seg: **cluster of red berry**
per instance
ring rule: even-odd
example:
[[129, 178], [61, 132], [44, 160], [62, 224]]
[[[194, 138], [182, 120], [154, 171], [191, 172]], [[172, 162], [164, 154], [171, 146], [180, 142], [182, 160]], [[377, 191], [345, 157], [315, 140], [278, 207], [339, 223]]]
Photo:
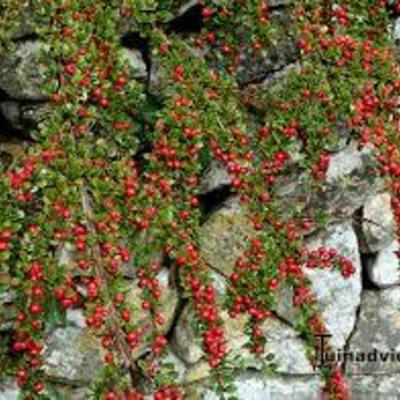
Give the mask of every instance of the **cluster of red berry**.
[[[231, 319], [245, 313], [249, 318], [249, 346], [255, 354], [263, 355], [266, 343], [261, 323], [275, 314], [279, 290], [286, 286], [293, 288], [292, 304], [308, 317], [309, 346], [314, 346], [312, 334], [327, 331], [304, 268], [337, 268], [346, 279], [356, 271], [351, 262], [331, 249], [306, 250], [303, 237], [319, 222], [310, 216], [283, 210], [278, 193], [280, 179], [293, 164], [293, 144], [299, 144], [303, 158], [301, 167], [315, 180], [316, 190], [322, 186], [329, 166], [329, 145], [334, 141], [337, 124], [345, 121], [347, 128], [360, 135], [360, 143], [374, 145], [382, 171], [393, 194], [392, 205], [400, 227], [400, 155], [397, 147], [399, 82], [392, 76], [398, 72], [385, 30], [389, 15], [384, 1], [377, 1], [370, 7], [360, 9], [360, 0], [329, 6], [323, 1], [301, 1], [292, 8], [292, 31], [297, 37], [302, 67], [289, 74], [282, 93], [266, 90], [241, 98], [236, 81], [246, 60], [257, 60], [269, 49], [281, 27], [274, 22], [274, 10], [263, 1], [242, 1], [217, 7], [212, 0], [201, 2], [204, 29], [191, 37], [168, 36], [159, 29], [166, 21], [163, 6], [150, 17], [128, 0], [118, 9], [120, 18], [131, 18], [143, 31], [153, 55], [165, 69], [167, 95], [149, 123], [146, 89], [130, 77], [129, 69], [120, 58], [117, 9], [107, 1], [47, 1], [37, 15], [44, 21], [51, 21], [42, 34], [54, 44], [46, 56], [60, 61], [58, 70], [48, 72], [60, 79], [52, 96], [54, 107], [38, 133], [38, 142], [28, 156], [6, 174], [0, 200], [6, 209], [0, 223], [0, 265], [12, 278], [18, 312], [11, 347], [14, 354], [7, 372], [13, 374], [29, 399], [44, 390], [41, 355], [51, 317], [47, 306], [54, 298], [62, 310], [73, 307], [84, 308], [86, 325], [97, 335], [104, 350], [105, 376], [94, 390], [97, 397], [109, 400], [141, 399], [145, 396], [124, 382], [123, 365], [133, 373], [151, 377], [157, 383], [153, 393], [154, 400], [184, 399], [183, 392], [163, 370], [161, 360], [168, 345], [166, 317], [160, 310], [164, 299], [159, 274], [165, 268], [159, 253], [170, 267], [169, 277], [179, 282], [181, 292], [189, 299], [200, 330], [206, 356], [219, 385], [223, 385], [221, 377], [229, 364], [229, 346], [220, 311], [225, 305], [213, 287], [207, 263], [202, 259], [197, 234], [202, 221], [199, 194], [202, 173], [211, 157], [221, 162], [231, 177], [231, 188], [238, 196], [253, 229], [232, 272], [225, 276], [228, 284], [226, 303]], [[346, 399], [346, 385], [339, 369], [328, 374], [327, 393], [331, 399]], [[129, 304], [126, 269], [134, 275], [140, 292], [140, 319]], [[53, 252], [71, 245], [75, 253], [66, 264], [60, 265]], [[139, 371], [132, 354], [144, 345], [149, 351]], [[134, 159], [141, 141], [152, 144], [145, 156]], [[193, 57], [193, 46], [203, 50], [205, 58]], [[257, 112], [249, 119], [249, 109]], [[397, 1], [391, 8], [398, 13]], [[360, 19], [355, 11], [364, 13]]]

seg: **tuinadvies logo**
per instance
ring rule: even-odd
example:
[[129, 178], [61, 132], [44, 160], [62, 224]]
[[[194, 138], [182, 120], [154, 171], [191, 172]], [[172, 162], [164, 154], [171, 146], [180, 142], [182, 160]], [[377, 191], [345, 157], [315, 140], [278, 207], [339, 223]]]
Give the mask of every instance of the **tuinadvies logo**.
[[384, 351], [373, 348], [368, 351], [349, 351], [342, 349], [333, 350], [328, 351], [327, 346], [327, 341], [333, 335], [327, 334], [317, 334], [313, 336], [320, 342], [319, 351], [317, 357], [317, 362], [314, 366], [314, 369], [323, 367], [324, 366], [328, 366], [332, 364], [345, 362], [346, 363], [350, 362], [359, 363], [367, 362], [370, 363], [393, 362], [400, 362], [400, 351], [391, 348], [389, 351]]

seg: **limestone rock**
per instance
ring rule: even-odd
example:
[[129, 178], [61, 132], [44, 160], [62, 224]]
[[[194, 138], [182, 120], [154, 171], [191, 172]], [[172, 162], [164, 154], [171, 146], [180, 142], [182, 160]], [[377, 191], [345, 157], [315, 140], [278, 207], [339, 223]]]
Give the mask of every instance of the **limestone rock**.
[[400, 39], [400, 18], [396, 18], [393, 24], [392, 32], [393, 38], [397, 43]]
[[48, 99], [42, 92], [41, 87], [43, 83], [43, 79], [40, 68], [40, 55], [43, 45], [38, 41], [28, 40], [20, 43], [16, 50], [0, 61], [0, 89], [6, 92], [7, 95], [13, 99], [20, 100], [25, 100], [40, 101]]
[[45, 103], [41, 104], [22, 104], [18, 102], [14, 101], [6, 101], [1, 103], [0, 104], [0, 111], [1, 113], [13, 129], [20, 131], [28, 129], [36, 128], [40, 122], [44, 119], [47, 110], [47, 106]]
[[204, 353], [201, 346], [201, 340], [191, 325], [194, 323], [193, 319], [194, 317], [187, 307], [182, 313], [180, 317], [177, 325], [174, 331], [172, 342], [172, 347], [175, 353], [183, 360], [189, 365], [197, 363], [203, 357]]
[[[353, 147], [344, 149], [332, 157], [328, 173], [327, 184], [318, 191], [313, 188], [311, 177], [305, 173], [299, 175], [298, 169], [295, 169], [290, 173], [280, 177], [277, 184], [277, 194], [281, 200], [281, 208], [284, 214], [289, 216], [298, 211], [302, 211], [303, 215], [315, 216], [321, 210], [333, 221], [340, 221], [351, 217], [356, 210], [363, 206], [367, 199], [373, 196], [383, 188], [383, 182], [375, 172], [375, 162], [373, 156], [367, 151], [359, 153]], [[343, 166], [342, 163], [347, 157], [351, 158]]]
[[[240, 400], [287, 400], [289, 397], [297, 400], [317, 400], [321, 398], [321, 382], [317, 376], [307, 377], [298, 377], [294, 378], [286, 377], [270, 377], [257, 373], [247, 373], [236, 378], [234, 382], [237, 388], [237, 398]], [[216, 400], [219, 398], [216, 395], [204, 390], [202, 400]]]
[[6, 28], [10, 28], [7, 32], [11, 40], [19, 39], [22, 40], [22, 38], [27, 37], [34, 35], [38, 26], [39, 21], [37, 20], [37, 16], [35, 6], [32, 1], [21, 1], [23, 2], [18, 2], [18, 6], [13, 9], [11, 14], [7, 22], [13, 22]]
[[218, 273], [213, 270], [212, 269], [209, 273], [209, 274], [212, 280], [212, 284], [217, 294], [220, 298], [224, 298], [227, 292], [227, 281], [225, 277]]
[[179, 16], [183, 14], [191, 8], [199, 4], [199, 0], [173, 0], [173, 7], [177, 10], [176, 15]]
[[152, 60], [148, 85], [148, 90], [150, 94], [159, 100], [163, 100], [165, 96], [165, 91], [168, 85], [167, 80], [166, 72], [162, 64], [159, 59], [155, 57]]
[[199, 189], [200, 193], [208, 193], [226, 186], [230, 185], [231, 181], [231, 177], [227, 172], [223, 165], [216, 161], [212, 161], [206, 171], [202, 178], [201, 184]]
[[[175, 314], [179, 299], [176, 289], [172, 288], [169, 283], [169, 271], [166, 269], [162, 269], [157, 276], [160, 283], [160, 287], [162, 294], [160, 301], [161, 307], [157, 310], [165, 317], [165, 323], [159, 328], [161, 333], [166, 333], [171, 327]], [[141, 289], [134, 283], [128, 281], [126, 288], [127, 290], [126, 301], [133, 316], [135, 316], [135, 321], [138, 321], [138, 325], [144, 328], [152, 329], [150, 319], [149, 321], [148, 312], [142, 309], [141, 305], [143, 301], [141, 297]], [[146, 351], [147, 347], [146, 343], [142, 343], [135, 349], [133, 357], [136, 358], [141, 356]]]
[[47, 339], [44, 352], [44, 369], [45, 373], [48, 377], [62, 381], [85, 384], [91, 382], [100, 370], [103, 364], [102, 355], [102, 348], [100, 342], [93, 334], [86, 330], [72, 326], [60, 328], [56, 328]]
[[175, 355], [171, 350], [172, 349], [167, 349], [166, 353], [163, 357], [162, 360], [163, 364], [167, 365], [168, 364], [173, 365], [175, 373], [176, 373], [176, 378], [174, 381], [179, 384], [183, 382], [184, 380], [185, 375], [186, 371], [186, 367], [182, 360]]
[[[400, 352], [400, 320], [399, 316], [400, 302], [400, 288], [391, 288], [380, 291], [365, 291], [362, 299], [360, 316], [356, 328], [356, 330], [349, 344], [348, 351], [355, 353], [361, 352], [366, 353], [374, 352], [376, 350], [382, 354], [387, 353]], [[396, 374], [400, 374], [400, 365], [396, 358], [392, 359], [389, 355], [387, 361], [382, 361], [378, 355], [376, 362], [375, 360], [360, 362], [353, 362], [349, 361], [347, 365], [347, 372], [352, 375], [366, 374], [371, 375]]]
[[190, 367], [189, 367], [186, 374], [184, 379], [186, 384], [191, 384], [206, 379], [210, 376], [211, 372], [211, 368], [208, 362], [206, 361], [202, 361]]
[[88, 391], [86, 387], [77, 387], [59, 384], [47, 383], [45, 392], [49, 397], [50, 399], [71, 400], [84, 400], [88, 399], [89, 395]]
[[[269, 318], [261, 327], [265, 335], [267, 341], [266, 348], [266, 358], [277, 366], [277, 371], [286, 374], [310, 374], [314, 373], [311, 365], [308, 360], [304, 343], [299, 339], [298, 335], [293, 328], [285, 325], [276, 318]], [[191, 366], [186, 377], [188, 381], [199, 379], [208, 373], [206, 368], [201, 360], [204, 355], [201, 345], [201, 340], [195, 332], [194, 327], [196, 322], [192, 312], [186, 309], [182, 314], [175, 329], [172, 344], [174, 352], [187, 364]], [[261, 368], [260, 360], [254, 356], [246, 346], [250, 341], [244, 330], [249, 319], [244, 315], [231, 319], [226, 311], [222, 311], [221, 316], [229, 350], [228, 358], [234, 358], [238, 356], [243, 364], [252, 368], [257, 369]], [[274, 357], [270, 360], [270, 356]]]
[[20, 391], [15, 381], [13, 381], [8, 379], [0, 382], [0, 400], [18, 400], [20, 397]]
[[266, 345], [266, 352], [274, 356], [272, 361], [277, 367], [277, 372], [284, 374], [311, 374], [315, 372], [308, 359], [305, 346], [294, 329], [284, 324], [275, 318], [270, 318], [261, 326], [267, 340]]
[[58, 248], [55, 255], [59, 263], [67, 267], [70, 267], [74, 265], [74, 257], [76, 254], [75, 246], [71, 243], [67, 242]]
[[267, 4], [271, 7], [286, 6], [294, 2], [292, 1], [294, 0], [267, 0]]
[[271, 11], [271, 17], [278, 23], [280, 28], [273, 39], [270, 43], [266, 52], [262, 54], [253, 55], [249, 50], [251, 47], [246, 29], [239, 31], [238, 35], [243, 43], [248, 45], [247, 49], [243, 50], [241, 57], [241, 63], [236, 74], [239, 85], [243, 86], [252, 82], [263, 80], [270, 74], [281, 69], [287, 65], [296, 61], [298, 57], [298, 49], [293, 38], [289, 33], [290, 20], [289, 13], [284, 10]]
[[396, 253], [399, 249], [399, 244], [397, 241], [393, 241], [389, 246], [379, 251], [375, 259], [371, 261], [368, 265], [368, 273], [370, 280], [380, 288], [384, 288], [400, 284], [400, 272], [399, 259]]
[[[14, 295], [12, 291], [8, 290], [9, 291], [4, 291], [0, 293], [0, 307], [1, 311], [0, 320], [0, 332], [5, 332], [9, 331], [14, 328], [15, 322], [15, 318], [17, 311], [14, 302], [13, 304], [14, 299]], [[5, 276], [6, 280], [8, 277], [6, 274]], [[3, 278], [0, 274], [0, 279]]]
[[[189, 365], [193, 365], [200, 361], [204, 354], [202, 347], [201, 338], [197, 333], [194, 327], [196, 323], [196, 320], [193, 311], [188, 308], [186, 308], [181, 315], [174, 332], [172, 343], [173, 349], [176, 354]], [[248, 317], [244, 315], [239, 316], [233, 319], [229, 317], [228, 313], [226, 311], [222, 311], [220, 315], [223, 322], [223, 328], [225, 333], [229, 351], [231, 355], [236, 355], [241, 353], [243, 348], [249, 340], [248, 336], [244, 333], [245, 327], [248, 321]]]
[[372, 197], [365, 203], [363, 211], [363, 223], [362, 228], [365, 241], [369, 251], [372, 252], [377, 252], [390, 244], [393, 239], [394, 235], [395, 222], [391, 206], [391, 198], [390, 194], [385, 192]]
[[400, 375], [394, 375], [390, 376], [354, 376], [347, 380], [351, 390], [351, 395], [353, 400], [397, 400], [400, 392]]
[[199, 234], [200, 251], [201, 255], [209, 264], [222, 271], [228, 274], [233, 270], [234, 264], [243, 251], [246, 243], [246, 237], [252, 233], [252, 224], [239, 202], [238, 198], [232, 198], [224, 204], [222, 208], [213, 213], [201, 228]]
[[143, 80], [147, 79], [147, 67], [143, 59], [142, 55], [140, 51], [135, 49], [123, 48], [122, 51], [122, 55], [128, 62], [131, 67], [132, 73], [132, 77], [139, 80]]
[[361, 300], [361, 264], [357, 239], [356, 235], [350, 223], [343, 223], [332, 227], [324, 236], [310, 241], [308, 248], [315, 249], [322, 245], [325, 247], [336, 249], [338, 253], [351, 261], [356, 270], [353, 276], [346, 279], [341, 275], [339, 271], [312, 269], [305, 270], [307, 276], [311, 279], [312, 287], [322, 309], [322, 315], [328, 330], [331, 335], [332, 333], [331, 344], [337, 348], [342, 348], [354, 327], [357, 309]]
[[82, 329], [82, 330], [86, 328], [85, 316], [84, 315], [82, 311], [83, 310], [69, 308], [66, 313], [66, 320], [69, 325], [78, 328]]
[[332, 183], [350, 174], [355, 171], [362, 169], [363, 163], [362, 152], [357, 149], [357, 144], [353, 141], [349, 146], [345, 148], [341, 151], [331, 156], [326, 178], [328, 183]]

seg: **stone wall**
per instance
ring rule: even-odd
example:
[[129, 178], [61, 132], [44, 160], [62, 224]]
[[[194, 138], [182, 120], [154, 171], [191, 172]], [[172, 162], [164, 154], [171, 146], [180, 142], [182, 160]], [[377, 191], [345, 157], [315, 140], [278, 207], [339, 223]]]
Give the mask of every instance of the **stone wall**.
[[[383, 352], [400, 351], [400, 280], [397, 254], [400, 245], [394, 238], [394, 224], [389, 195], [380, 179], [371, 176], [372, 155], [367, 150], [360, 151], [354, 141], [343, 131], [343, 140], [333, 151], [324, 192], [310, 193], [306, 180], [293, 169], [293, 174], [285, 176], [280, 187], [280, 195], [289, 216], [291, 204], [299, 203], [312, 213], [322, 208], [331, 218], [325, 229], [310, 232], [307, 243], [311, 249], [326, 245], [351, 260], [357, 271], [350, 279], [345, 279], [336, 271], [309, 271], [316, 297], [322, 306], [324, 320], [331, 333], [330, 344], [335, 348], [353, 352], [377, 349]], [[245, 363], [245, 371], [234, 377], [240, 400], [282, 400], [291, 397], [301, 400], [318, 399], [321, 383], [318, 373], [312, 367], [306, 355], [306, 347], [292, 323], [293, 309], [290, 299], [291, 293], [282, 288], [282, 301], [277, 315], [269, 319], [262, 328], [267, 339], [267, 362], [276, 364], [277, 376], [270, 376], [263, 372], [259, 362], [245, 347], [247, 339], [242, 329], [246, 323], [245, 319], [224, 318], [230, 350], [240, 355]], [[0, 60], [0, 161], [5, 168], [15, 156], [24, 152], [34, 140], [32, 131], [46, 114], [48, 100], [40, 90], [41, 76], [38, 54], [43, 44], [30, 35], [29, 31], [17, 36], [15, 52]], [[220, 165], [213, 162], [203, 178], [202, 195], [207, 205], [200, 237], [202, 255], [212, 269], [215, 286], [222, 297], [226, 288], [226, 276], [232, 269], [232, 264], [239, 254], [250, 225], [246, 215], [230, 188], [230, 179]], [[48, 336], [44, 353], [46, 377], [51, 384], [53, 399], [86, 399], [85, 389], [101, 366], [102, 350], [97, 338], [84, 331], [84, 318], [80, 309], [68, 311], [66, 326], [57, 326]], [[205, 389], [209, 368], [196, 335], [193, 312], [169, 280], [169, 276], [163, 269], [159, 277], [164, 286], [164, 315], [169, 322], [166, 327], [170, 342], [168, 359], [176, 368], [179, 382], [188, 389], [190, 399], [215, 399], [214, 395]], [[397, 399], [400, 392], [400, 362], [347, 362], [344, 366], [354, 398], [362, 400]], [[275, 53], [248, 68], [244, 67], [238, 79], [244, 93], [259, 90], [267, 85], [279, 83], [287, 71], [296, 67], [296, 55], [290, 38], [286, 37], [283, 29], [281, 41], [276, 44]], [[149, 68], [141, 51], [128, 45], [122, 54], [129, 59], [135, 69], [137, 79], [148, 80], [149, 89], [158, 99], [163, 97], [162, 67], [155, 59]], [[0, 400], [17, 400], [19, 391], [12, 380], [0, 385]], [[284, 20], [287, 1], [274, 1], [276, 18]], [[121, 41], [129, 44], [130, 27], [122, 24]], [[190, 3], [177, 10], [178, 18], [186, 18], [192, 7]], [[60, 255], [66, 263], [73, 254], [66, 249], [60, 249]], [[132, 288], [131, 300], [133, 309], [139, 309], [138, 298]], [[398, 39], [400, 21], [394, 21], [394, 39]], [[147, 348], [137, 350], [137, 358], [146, 357]], [[10, 299], [3, 298], [6, 309]], [[135, 277], [129, 277], [134, 288]], [[0, 329], [7, 331], [7, 324]]]

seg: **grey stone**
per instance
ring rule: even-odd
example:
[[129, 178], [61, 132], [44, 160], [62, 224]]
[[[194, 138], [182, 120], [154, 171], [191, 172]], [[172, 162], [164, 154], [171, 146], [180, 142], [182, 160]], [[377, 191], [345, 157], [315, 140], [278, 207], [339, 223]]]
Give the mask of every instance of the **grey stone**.
[[89, 392], [87, 387], [76, 387], [65, 385], [50, 383], [46, 384], [45, 392], [49, 397], [50, 399], [65, 400], [85, 400], [89, 398]]
[[160, 330], [165, 333], [169, 330], [172, 324], [176, 309], [177, 308], [179, 299], [176, 287], [173, 286], [170, 281], [170, 274], [168, 269], [164, 268], [157, 274], [157, 278], [159, 282], [162, 293], [160, 312], [164, 315], [165, 319], [165, 323]]
[[381, 193], [368, 199], [363, 208], [363, 218], [362, 231], [367, 247], [370, 252], [377, 252], [390, 244], [395, 235], [394, 231], [395, 225], [395, 221], [391, 206], [391, 198], [390, 194], [385, 192], [386, 193]]
[[201, 340], [200, 335], [196, 335], [196, 332], [192, 324], [195, 323], [193, 314], [187, 307], [182, 313], [175, 328], [171, 344], [173, 351], [188, 365], [196, 364], [205, 355], [201, 346]]
[[7, 101], [0, 103], [0, 109], [1, 113], [5, 118], [12, 128], [21, 131], [32, 128], [37, 128], [38, 124], [44, 120], [46, 113], [48, 108], [46, 103], [40, 104], [22, 104], [18, 102], [14, 101]]
[[[346, 279], [338, 271], [316, 270], [306, 270], [307, 276], [311, 279], [313, 289], [322, 307], [324, 320], [333, 337], [331, 344], [337, 347], [342, 347], [354, 326], [357, 307], [360, 303], [361, 285], [361, 265], [357, 237], [350, 223], [344, 223], [331, 226], [324, 235], [310, 239], [309, 244], [310, 249], [316, 248], [322, 245], [336, 249], [339, 254], [350, 259], [356, 270], [354, 275]], [[200, 252], [204, 259], [211, 265], [229, 275], [232, 270], [237, 257], [241, 255], [246, 238], [251, 232], [249, 221], [237, 203], [233, 202], [230, 206], [225, 206], [212, 215], [203, 227], [200, 233]], [[287, 303], [285, 307], [280, 307], [279, 313], [288, 320], [292, 320], [294, 313], [293, 306]]]
[[210, 270], [209, 272], [210, 278], [211, 276], [213, 286], [216, 291], [217, 295], [221, 298], [224, 298], [227, 292], [227, 282], [225, 277], [218, 273], [213, 270]]
[[122, 48], [122, 57], [127, 60], [131, 67], [132, 73], [132, 77], [139, 80], [143, 80], [147, 79], [147, 67], [144, 61], [141, 52], [138, 50], [134, 49]]
[[295, 62], [298, 58], [299, 54], [298, 49], [293, 38], [289, 33], [290, 21], [289, 13], [285, 10], [277, 10], [271, 12], [271, 16], [279, 27], [279, 29], [274, 38], [267, 46], [266, 51], [258, 54], [254, 54], [250, 50], [251, 46], [249, 37], [246, 28], [238, 29], [237, 36], [242, 43], [248, 47], [240, 54], [241, 62], [236, 75], [239, 85], [243, 86], [256, 81], [260, 81], [264, 79], [270, 74], [283, 68], [287, 65]]
[[86, 328], [85, 317], [81, 309], [73, 309], [69, 308], [66, 313], [66, 320], [69, 325], [72, 326], [79, 328], [84, 329]]
[[344, 278], [339, 271], [333, 270], [309, 269], [305, 269], [306, 276], [311, 280], [313, 290], [322, 309], [322, 316], [328, 330], [332, 336], [330, 344], [337, 348], [342, 348], [353, 329], [356, 319], [356, 312], [361, 300], [361, 264], [356, 235], [350, 223], [344, 223], [332, 227], [325, 233], [318, 238], [311, 240], [308, 244], [309, 249], [315, 249], [323, 245], [324, 247], [336, 249], [338, 254], [345, 257], [351, 261], [355, 269], [355, 273], [350, 278]]
[[177, 357], [172, 350], [168, 348], [166, 352], [167, 353], [163, 355], [162, 359], [162, 363], [164, 364], [173, 365], [173, 368], [176, 374], [176, 376], [174, 380], [177, 384], [181, 384], [184, 380], [185, 375], [186, 371], [186, 367], [185, 365], [179, 357]]
[[35, 35], [37, 27], [38, 27], [40, 22], [38, 20], [35, 8], [35, 6], [32, 1], [23, 1], [19, 2], [17, 6], [14, 6], [12, 10], [9, 9], [6, 24], [7, 22], [7, 34], [11, 40], [19, 39], [21, 40], [25, 37]]
[[56, 252], [55, 256], [60, 264], [69, 267], [73, 266], [74, 262], [74, 257], [76, 254], [75, 246], [71, 243], [67, 242], [58, 248]]
[[357, 148], [357, 144], [353, 141], [349, 146], [345, 148], [341, 151], [331, 156], [326, 178], [327, 183], [332, 183], [354, 172], [354, 171], [361, 170], [363, 166], [363, 153]]
[[120, 35], [123, 36], [132, 32], [138, 32], [139, 28], [139, 26], [136, 20], [137, 19], [132, 18], [132, 16], [125, 16], [121, 17], [119, 10], [115, 11], [118, 17], [118, 24], [117, 29]]
[[293, 3], [293, 0], [267, 0], [267, 4], [271, 7], [285, 6], [289, 5]]
[[31, 100], [36, 101], [47, 100], [47, 96], [45, 96], [41, 89], [44, 81], [40, 67], [40, 55], [41, 51], [44, 47], [41, 42], [33, 40], [27, 40], [19, 44], [15, 51], [10, 53], [0, 61], [0, 89], [4, 90], [11, 99], [22, 100]]
[[14, 302], [14, 298], [15, 296], [13, 292], [9, 290], [0, 293], [0, 307], [1, 311], [0, 322], [0, 332], [5, 332], [9, 331], [14, 328], [15, 323], [14, 319], [17, 313], [17, 311]]
[[[123, 265], [121, 270], [126, 277], [132, 278], [136, 278], [136, 272], [138, 267], [135, 263], [135, 259], [141, 258], [142, 262], [146, 262], [149, 264], [154, 263], [162, 265], [164, 256], [163, 245], [161, 241], [151, 233], [143, 231], [135, 236], [135, 241], [136, 247], [133, 249], [131, 249], [131, 255], [130, 259], [127, 263]], [[126, 243], [121, 243], [122, 246], [128, 247], [128, 243], [124, 242]], [[143, 257], [146, 257], [144, 261], [143, 261]]]
[[263, 89], [264, 90], [275, 85], [279, 85], [278, 86], [282, 83], [282, 79], [287, 77], [289, 74], [296, 73], [300, 73], [301, 69], [301, 65], [298, 61], [293, 63], [289, 64], [284, 67], [281, 69], [270, 74], [261, 84], [262, 85], [253, 85], [256, 90], [257, 86]]
[[[276, 364], [278, 372], [286, 374], [313, 374], [314, 371], [307, 357], [306, 347], [293, 328], [284, 324], [277, 319], [272, 317], [262, 324], [261, 328], [266, 338], [266, 352], [264, 358], [268, 359], [273, 356], [272, 362]], [[195, 330], [196, 320], [192, 311], [187, 308], [182, 313], [175, 329], [171, 345], [174, 352], [187, 364], [191, 366], [186, 377], [188, 381], [202, 379], [210, 373], [207, 366], [201, 361], [204, 355], [201, 340]], [[256, 369], [262, 368], [261, 360], [254, 356], [247, 347], [250, 338], [245, 332], [249, 317], [242, 315], [232, 319], [226, 311], [221, 311], [221, 317], [228, 347], [228, 359], [239, 357], [242, 365]]]
[[183, 14], [191, 8], [199, 4], [199, 0], [184, 0], [186, 1], [179, 0], [175, 0], [173, 5], [176, 10], [177, 10], [175, 14], [177, 16], [179, 16]]
[[[186, 373], [184, 379], [185, 384], [193, 385], [202, 381], [206, 379], [211, 375], [212, 371], [210, 366], [207, 361], [201, 361], [193, 365], [189, 365]], [[198, 386], [193, 386], [195, 392], [197, 396], [193, 398], [198, 399]]]
[[9, 379], [0, 382], [0, 400], [18, 400], [20, 397], [20, 390], [17, 385], [16, 382]]
[[[355, 332], [349, 343], [348, 350], [354, 353], [361, 352], [368, 353], [376, 351], [383, 353], [400, 352], [400, 320], [398, 311], [400, 308], [400, 288], [392, 288], [380, 291], [364, 291], [362, 300], [360, 316], [357, 324]], [[357, 375], [362, 374], [375, 375], [400, 373], [400, 363], [394, 357], [394, 362], [390, 356], [385, 362], [378, 357], [376, 361], [354, 362], [349, 361], [345, 370], [351, 375]]]
[[22, 129], [23, 127], [20, 121], [20, 103], [19, 103], [15, 101], [7, 101], [0, 103], [0, 110], [1, 114], [6, 120], [10, 125], [12, 128], [17, 129]]
[[[171, 344], [173, 350], [187, 365], [193, 365], [199, 362], [204, 355], [201, 338], [196, 329], [197, 320], [192, 309], [186, 308], [182, 313], [175, 328]], [[226, 335], [226, 340], [230, 356], [243, 355], [243, 347], [248, 343], [249, 339], [245, 332], [245, 328], [248, 321], [248, 316], [242, 315], [232, 319], [224, 309], [220, 314], [224, 331]]]
[[167, 79], [166, 72], [159, 58], [155, 57], [152, 60], [148, 85], [148, 90], [151, 95], [160, 100], [163, 100], [165, 97], [165, 91], [168, 85]]
[[367, 265], [368, 273], [370, 280], [380, 288], [385, 288], [396, 285], [400, 284], [400, 276], [399, 259], [396, 253], [399, 251], [399, 244], [397, 241], [393, 241], [389, 246], [379, 251], [375, 259], [371, 260]]
[[284, 324], [276, 318], [270, 318], [261, 326], [266, 338], [266, 352], [273, 355], [274, 357], [272, 361], [277, 367], [276, 372], [284, 374], [311, 374], [315, 373], [307, 356], [307, 352], [306, 347], [294, 329]]
[[[158, 273], [157, 278], [160, 284], [159, 286], [162, 294], [160, 301], [160, 305], [157, 311], [163, 315], [165, 321], [163, 325], [157, 327], [160, 333], [165, 334], [171, 327], [179, 301], [176, 288], [171, 286], [169, 280], [169, 272], [167, 269], [163, 269]], [[151, 331], [153, 327], [147, 311], [142, 309], [142, 296], [141, 298], [142, 289], [137, 286], [135, 282], [126, 280], [125, 284], [126, 298], [126, 302], [129, 306], [129, 309], [137, 322], [138, 325], [146, 331]], [[146, 352], [148, 348], [147, 343], [141, 343], [134, 349], [132, 357], [134, 359], [138, 358]]]
[[[338, 120], [334, 125], [334, 134], [332, 139], [326, 143], [326, 151], [331, 152], [337, 153], [341, 151], [344, 151], [349, 144], [350, 140], [350, 145], [349, 147], [353, 146], [353, 142], [351, 142], [352, 133], [351, 129], [347, 126], [346, 122], [342, 120]], [[364, 157], [370, 153], [369, 147], [359, 152], [361, 155], [362, 160], [364, 163]], [[357, 158], [357, 149], [355, 155]]]
[[[149, 94], [159, 101], [163, 101], [167, 98], [173, 97], [174, 94], [175, 82], [171, 73], [167, 70], [163, 64], [163, 57], [158, 54], [154, 53], [151, 57], [151, 64], [149, 74], [149, 78], [147, 84], [147, 90]], [[183, 51], [187, 52], [186, 55], [188, 58], [192, 58], [197, 59], [199, 63], [204, 62], [204, 55], [202, 51], [193, 47], [188, 47]]]
[[294, 292], [293, 288], [287, 284], [281, 284], [277, 292], [276, 312], [280, 316], [284, 318], [284, 320], [289, 322], [295, 319], [297, 315], [297, 310], [293, 306], [293, 300]]
[[393, 24], [392, 31], [393, 38], [395, 41], [399, 41], [400, 39], [400, 18], [396, 18]]
[[[289, 397], [297, 400], [317, 400], [321, 399], [321, 383], [319, 377], [315, 376], [290, 378], [291, 377], [269, 377], [259, 373], [247, 373], [236, 378], [234, 382], [237, 388], [237, 396], [239, 400], [287, 400]], [[208, 391], [203, 391], [202, 400], [217, 400], [218, 396]]]
[[99, 339], [94, 336], [90, 331], [72, 326], [55, 329], [46, 340], [44, 352], [44, 370], [46, 375], [53, 379], [75, 383], [84, 384], [91, 382], [102, 368], [103, 362], [102, 360], [103, 352]]
[[[354, 160], [344, 167], [340, 167], [341, 152], [335, 155], [331, 167], [329, 182], [318, 190], [312, 185], [313, 179], [306, 173], [299, 174], [297, 167], [285, 175], [278, 178], [276, 194], [280, 197], [282, 212], [288, 217], [299, 211], [304, 215], [315, 217], [321, 210], [333, 222], [340, 221], [351, 217], [356, 210], [363, 206], [367, 199], [375, 195], [385, 186], [375, 169], [375, 158], [367, 151], [359, 154], [354, 150], [345, 149], [343, 154], [354, 153]], [[360, 165], [360, 156], [362, 161]]]
[[231, 183], [231, 177], [227, 172], [225, 167], [220, 163], [216, 161], [211, 161], [210, 165], [205, 172], [202, 179], [199, 190], [200, 193], [207, 193], [215, 190], [220, 189], [225, 186], [229, 186]]
[[199, 234], [199, 243], [200, 253], [207, 263], [226, 274], [231, 272], [238, 257], [242, 255], [246, 243], [246, 239], [252, 232], [252, 224], [244, 209], [241, 207], [239, 199], [235, 197], [226, 201], [222, 207], [211, 215], [206, 222], [200, 229]]
[[391, 376], [354, 376], [347, 380], [351, 391], [351, 400], [398, 400], [400, 391], [400, 375], [395, 375]]

